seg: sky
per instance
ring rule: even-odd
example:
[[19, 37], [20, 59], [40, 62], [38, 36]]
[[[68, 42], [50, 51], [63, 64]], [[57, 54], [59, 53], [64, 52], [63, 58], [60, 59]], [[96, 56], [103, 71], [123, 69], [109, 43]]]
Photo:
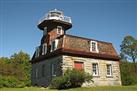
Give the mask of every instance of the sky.
[[73, 35], [85, 37], [87, 38], [99, 40], [113, 43], [113, 45], [118, 53], [120, 53], [120, 45], [122, 41], [125, 36], [130, 35], [136, 38], [137, 40], [137, 0], [0, 0], [0, 57], [10, 57], [13, 53], [18, 52], [21, 50], [27, 53], [31, 56], [32, 56], [35, 50], [36, 46], [39, 46], [43, 33], [39, 30], [37, 26], [38, 22], [47, 12], [56, 8], [57, 9], [63, 11], [65, 16], [67, 16], [71, 17], [73, 27], [66, 33]]

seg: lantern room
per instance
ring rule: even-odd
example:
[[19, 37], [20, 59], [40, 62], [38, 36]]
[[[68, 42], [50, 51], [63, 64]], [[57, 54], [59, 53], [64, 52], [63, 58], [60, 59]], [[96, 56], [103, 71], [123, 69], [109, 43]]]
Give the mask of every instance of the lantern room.
[[48, 30], [48, 31], [52, 29], [50, 28], [53, 28], [57, 26], [61, 26], [65, 29], [63, 30], [67, 30], [71, 28], [72, 26], [71, 18], [67, 16], [64, 16], [63, 12], [56, 9], [50, 11], [46, 14], [45, 15], [45, 16], [40, 20], [38, 24], [38, 28], [41, 30], [44, 30], [45, 26]]

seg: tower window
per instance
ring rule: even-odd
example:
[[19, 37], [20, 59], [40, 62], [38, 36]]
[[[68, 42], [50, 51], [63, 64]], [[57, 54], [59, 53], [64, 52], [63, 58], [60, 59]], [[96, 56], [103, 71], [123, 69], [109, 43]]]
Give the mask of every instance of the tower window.
[[107, 76], [112, 76], [112, 65], [110, 64], [108, 64], [106, 65], [107, 69]]
[[45, 55], [47, 52], [47, 43], [44, 43], [42, 46], [42, 55]]
[[58, 43], [58, 39], [54, 39], [56, 40], [52, 41], [51, 46], [51, 51], [53, 51], [57, 49]]
[[63, 33], [62, 27], [61, 26], [57, 26], [57, 33], [58, 35], [62, 35]]
[[39, 57], [39, 53], [40, 51], [39, 47], [40, 46], [36, 47], [36, 50], [35, 57]]
[[44, 27], [43, 35], [46, 35], [47, 33], [47, 27]]
[[97, 42], [95, 41], [91, 41], [90, 44], [90, 51], [93, 52], [98, 52]]
[[92, 66], [92, 72], [93, 76], [98, 76], [99, 74], [98, 63], [93, 63]]

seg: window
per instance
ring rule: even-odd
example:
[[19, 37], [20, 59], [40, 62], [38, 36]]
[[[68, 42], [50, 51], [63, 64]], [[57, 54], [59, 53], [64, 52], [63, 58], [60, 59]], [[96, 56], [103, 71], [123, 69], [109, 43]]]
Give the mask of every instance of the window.
[[36, 67], [35, 72], [35, 78], [38, 78], [38, 69]]
[[56, 70], [55, 72], [55, 66], [57, 65], [53, 64], [51, 66], [52, 76], [56, 76], [56, 72], [55, 74]]
[[62, 32], [62, 27], [61, 26], [57, 26], [57, 33], [58, 35], [62, 35], [63, 31]]
[[38, 57], [39, 56], [39, 52], [40, 52], [39, 46], [35, 48], [37, 49], [36, 50], [35, 57]]
[[110, 64], [105, 65], [107, 66], [107, 76], [112, 76], [112, 65]]
[[47, 27], [44, 27], [43, 35], [46, 35], [47, 33]]
[[52, 41], [51, 46], [51, 52], [57, 49], [58, 43], [58, 39], [54, 39], [56, 40]]
[[97, 42], [95, 41], [91, 41], [90, 44], [90, 51], [93, 52], [98, 52]]
[[42, 77], [45, 77], [45, 65], [42, 65]]
[[42, 55], [45, 55], [47, 52], [47, 43], [44, 43], [42, 46]]
[[93, 63], [92, 66], [92, 70], [93, 76], [98, 76], [99, 74], [98, 64], [97, 63]]

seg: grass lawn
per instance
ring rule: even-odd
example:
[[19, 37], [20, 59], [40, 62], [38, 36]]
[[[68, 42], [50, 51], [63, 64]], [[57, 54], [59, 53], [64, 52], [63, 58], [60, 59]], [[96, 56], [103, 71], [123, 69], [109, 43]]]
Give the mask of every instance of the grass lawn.
[[[63, 91], [137, 91], [137, 86], [123, 86], [121, 87], [98, 87], [84, 88], [76, 88], [64, 90], [60, 90]], [[46, 88], [31, 87], [30, 87], [26, 88], [1, 88], [0, 91], [59, 91], [57, 90], [53, 90]]]

